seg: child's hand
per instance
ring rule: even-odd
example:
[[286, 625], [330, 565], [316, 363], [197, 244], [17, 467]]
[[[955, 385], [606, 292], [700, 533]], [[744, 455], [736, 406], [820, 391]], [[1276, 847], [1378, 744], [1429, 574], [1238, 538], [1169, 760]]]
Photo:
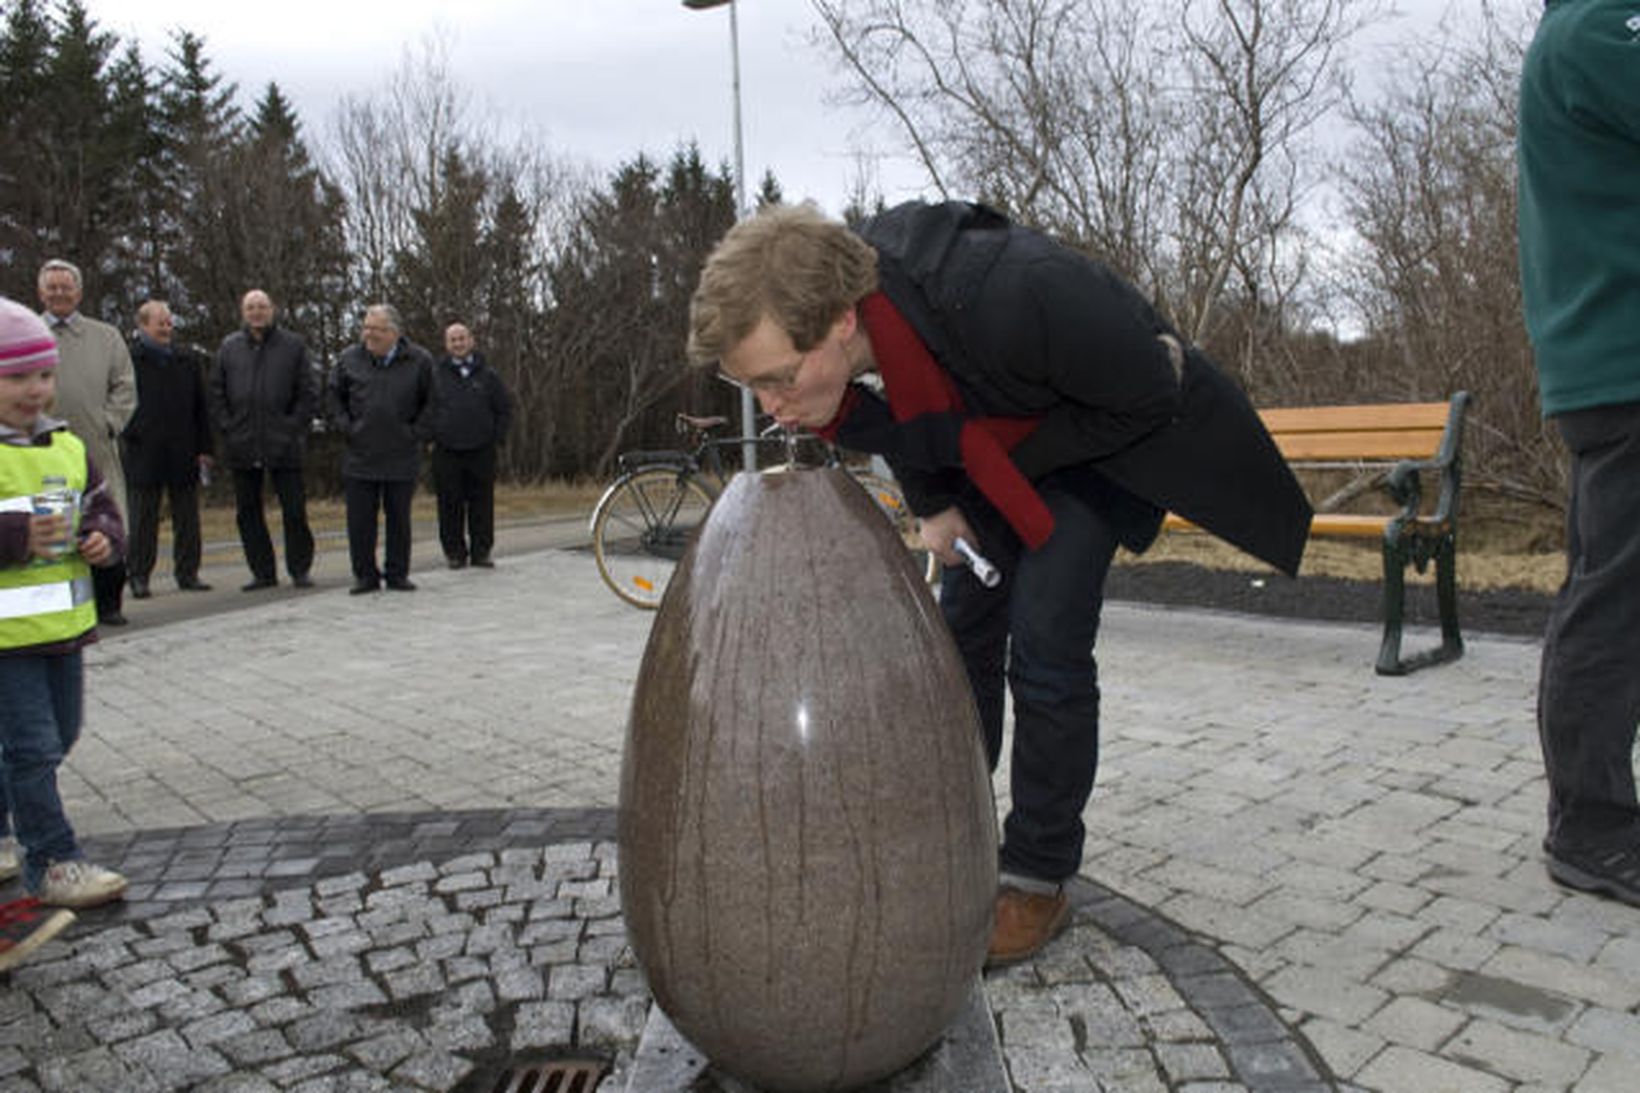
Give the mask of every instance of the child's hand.
[[100, 566], [111, 560], [113, 555], [113, 547], [105, 535], [98, 531], [92, 531], [79, 540], [79, 553], [86, 562], [94, 566]]
[[61, 557], [61, 548], [68, 534], [68, 525], [66, 517], [59, 515], [32, 515], [30, 519], [29, 527], [28, 548], [30, 554], [47, 561], [54, 561]]

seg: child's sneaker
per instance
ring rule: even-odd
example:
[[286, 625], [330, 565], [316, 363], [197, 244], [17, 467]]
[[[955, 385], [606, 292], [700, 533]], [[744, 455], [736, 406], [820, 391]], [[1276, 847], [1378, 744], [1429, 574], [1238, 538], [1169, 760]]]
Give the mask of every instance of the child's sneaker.
[[22, 962], [37, 949], [55, 937], [75, 921], [76, 916], [69, 910], [44, 908], [37, 899], [25, 898], [0, 905], [0, 971], [9, 970]]
[[118, 899], [124, 894], [128, 882], [124, 876], [82, 860], [55, 862], [49, 867], [39, 890], [35, 894], [41, 903], [54, 906], [77, 908], [88, 908]]
[[23, 852], [19, 843], [14, 836], [6, 836], [0, 839], [0, 883], [9, 880], [17, 876], [21, 872]]

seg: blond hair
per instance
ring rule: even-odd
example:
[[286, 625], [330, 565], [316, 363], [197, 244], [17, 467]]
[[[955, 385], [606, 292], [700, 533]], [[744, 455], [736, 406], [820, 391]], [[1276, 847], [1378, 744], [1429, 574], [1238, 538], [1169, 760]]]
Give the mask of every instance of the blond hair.
[[876, 251], [841, 223], [824, 217], [811, 203], [792, 206], [771, 206], [730, 229], [708, 257], [691, 301], [688, 358], [698, 366], [712, 365], [747, 337], [766, 315], [790, 337], [796, 349], [806, 352], [821, 342], [835, 320], [877, 287]]

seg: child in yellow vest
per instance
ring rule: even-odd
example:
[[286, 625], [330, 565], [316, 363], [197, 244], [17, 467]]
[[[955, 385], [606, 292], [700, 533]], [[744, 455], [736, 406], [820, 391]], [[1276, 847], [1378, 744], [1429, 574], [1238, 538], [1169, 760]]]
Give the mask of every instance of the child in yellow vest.
[[[11, 300], [0, 298], [0, 767], [16, 833], [25, 856], [20, 867], [28, 894], [47, 906], [85, 908], [119, 898], [126, 889], [126, 878], [85, 861], [57, 791], [57, 769], [79, 735], [83, 709], [83, 647], [96, 639], [96, 614], [89, 567], [113, 564], [124, 553], [123, 519], [101, 476], [64, 423], [45, 415], [54, 393], [57, 344], [36, 314]], [[0, 936], [0, 954], [22, 949], [29, 940]], [[48, 916], [41, 921], [61, 927], [61, 916]]]

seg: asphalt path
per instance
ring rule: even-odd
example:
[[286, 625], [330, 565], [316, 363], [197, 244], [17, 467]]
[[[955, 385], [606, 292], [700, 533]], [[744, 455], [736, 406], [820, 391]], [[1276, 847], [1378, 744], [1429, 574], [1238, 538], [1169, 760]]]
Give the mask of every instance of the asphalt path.
[[[312, 573], [314, 588], [297, 590], [281, 568], [278, 588], [244, 592], [240, 589], [252, 578], [237, 540], [209, 542], [204, 546], [200, 578], [212, 588], [205, 592], [178, 591], [171, 573], [168, 541], [161, 542], [160, 558], [151, 579], [151, 597], [138, 601], [126, 590], [124, 610], [129, 626], [99, 628], [102, 640], [114, 640], [157, 627], [294, 597], [346, 595], [352, 582], [345, 531], [316, 532], [316, 555]], [[567, 515], [498, 522], [493, 556], [504, 564], [507, 557], [548, 549], [589, 548], [588, 514]], [[445, 567], [432, 519], [414, 523], [410, 576]], [[282, 568], [284, 555], [278, 514], [269, 515], [269, 525]]]

